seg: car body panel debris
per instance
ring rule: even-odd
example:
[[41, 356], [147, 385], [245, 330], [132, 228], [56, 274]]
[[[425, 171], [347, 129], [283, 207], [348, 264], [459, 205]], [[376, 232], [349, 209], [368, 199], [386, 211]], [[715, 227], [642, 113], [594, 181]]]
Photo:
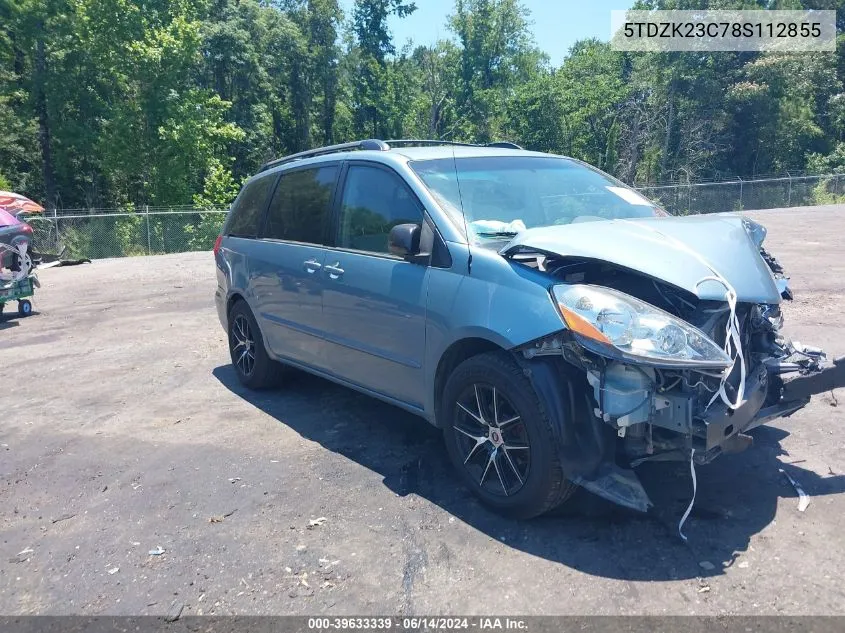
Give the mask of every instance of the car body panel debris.
[[810, 497], [805, 492], [799, 483], [783, 469], [779, 469], [779, 472], [782, 473], [791, 484], [796, 491], [799, 497], [798, 508], [798, 512], [804, 512], [810, 504]]

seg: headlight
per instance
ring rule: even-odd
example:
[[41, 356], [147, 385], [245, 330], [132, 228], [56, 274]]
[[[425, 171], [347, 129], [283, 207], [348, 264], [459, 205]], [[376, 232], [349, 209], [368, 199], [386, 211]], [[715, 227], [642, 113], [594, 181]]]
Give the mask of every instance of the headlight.
[[584, 346], [602, 355], [626, 359], [657, 366], [715, 368], [722, 369], [730, 366], [732, 362], [729, 356], [704, 333], [679, 318], [631, 296], [609, 288], [589, 285], [557, 285], [551, 290], [565, 323]]

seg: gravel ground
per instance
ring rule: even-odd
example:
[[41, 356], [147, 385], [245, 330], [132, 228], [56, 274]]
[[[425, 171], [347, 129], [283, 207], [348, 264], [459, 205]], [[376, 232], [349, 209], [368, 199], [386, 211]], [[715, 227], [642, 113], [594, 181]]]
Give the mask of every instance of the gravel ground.
[[[681, 543], [674, 530], [691, 492], [688, 468], [681, 465], [655, 465], [640, 471], [661, 512], [646, 517], [614, 508], [584, 493], [568, 512], [527, 522], [505, 520], [484, 510], [455, 481], [436, 430], [408, 414], [306, 374], [277, 391], [255, 396], [237, 385], [213, 305], [214, 277], [211, 253], [95, 261], [92, 265], [44, 270], [32, 318], [0, 320], [0, 357], [6, 385], [0, 399], [0, 614], [166, 614], [176, 603], [188, 614], [845, 614], [845, 539], [840, 521], [845, 514], [844, 393], [821, 395], [797, 415], [756, 431], [754, 448], [698, 469], [699, 498], [687, 529], [689, 545]], [[796, 340], [825, 347], [831, 355], [845, 354], [840, 318], [845, 308], [845, 206], [752, 213], [770, 228], [768, 244], [791, 274], [796, 301], [786, 306], [787, 330]], [[778, 468], [798, 479], [813, 500], [806, 512], [798, 513], [796, 495]]]

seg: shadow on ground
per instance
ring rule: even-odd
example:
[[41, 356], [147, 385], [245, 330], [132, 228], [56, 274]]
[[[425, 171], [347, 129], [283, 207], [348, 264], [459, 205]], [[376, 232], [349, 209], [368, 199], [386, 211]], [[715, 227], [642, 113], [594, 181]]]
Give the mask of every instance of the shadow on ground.
[[27, 316], [21, 316], [17, 310], [10, 310], [7, 306], [1, 314], [0, 312], [0, 330], [9, 329], [18, 327], [20, 319], [28, 319], [38, 315], [38, 311], [33, 310], [31, 314]]
[[686, 544], [678, 536], [677, 523], [690, 501], [692, 490], [688, 464], [646, 464], [637, 471], [656, 506], [648, 516], [614, 506], [580, 489], [570, 502], [550, 515], [524, 522], [503, 518], [485, 509], [457, 482], [438, 431], [426, 422], [399, 409], [308, 374], [296, 373], [284, 387], [272, 392], [249, 392], [239, 383], [231, 365], [214, 368], [213, 374], [226, 388], [306, 438], [381, 475], [387, 488], [400, 495], [416, 494], [482, 532], [512, 548], [598, 576], [630, 580], [673, 580], [722, 574], [748, 546], [751, 537], [762, 530], [774, 519], [779, 497], [797, 497], [794, 490], [778, 470], [783, 467], [812, 497], [845, 492], [845, 476], [824, 477], [791, 464], [779, 442], [789, 433], [769, 426], [755, 430], [755, 446], [741, 455], [724, 456], [712, 464], [697, 468], [698, 496], [685, 530], [689, 540]]

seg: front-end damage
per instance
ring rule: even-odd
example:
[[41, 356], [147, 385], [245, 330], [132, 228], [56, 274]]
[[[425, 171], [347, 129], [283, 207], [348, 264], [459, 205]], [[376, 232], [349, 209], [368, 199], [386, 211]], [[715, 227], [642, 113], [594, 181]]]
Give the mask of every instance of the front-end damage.
[[[733, 284], [719, 276], [727, 287], [724, 300], [716, 300], [711, 288], [702, 299], [693, 287], [681, 288], [651, 274], [592, 257], [573, 256], [525, 245], [508, 248], [504, 253], [516, 263], [541, 271], [565, 288], [595, 288], [638, 300], [687, 324], [686, 342], [699, 335], [725, 352], [721, 367], [714, 355], [709, 362], [702, 358], [638, 357], [596, 340], [601, 332], [591, 338], [589, 322], [582, 330], [563, 315], [567, 328], [523, 346], [516, 350], [539, 395], [548, 403], [549, 414], [558, 433], [562, 462], [570, 478], [589, 490], [620, 505], [644, 511], [652, 504], [632, 469], [647, 461], [692, 461], [696, 464], [706, 464], [722, 454], [743, 451], [754, 442], [748, 431], [775, 418], [788, 416], [805, 406], [812, 395], [845, 385], [845, 359], [827, 363], [823, 351], [791, 341], [782, 334], [781, 299], [792, 299], [786, 278], [777, 261], [762, 249], [762, 237], [753, 234], [759, 225], [745, 224], [750, 243], [771, 271], [771, 281], [779, 295], [761, 303], [757, 292], [750, 301], [742, 296], [729, 297]], [[600, 317], [593, 324], [602, 330]]]

